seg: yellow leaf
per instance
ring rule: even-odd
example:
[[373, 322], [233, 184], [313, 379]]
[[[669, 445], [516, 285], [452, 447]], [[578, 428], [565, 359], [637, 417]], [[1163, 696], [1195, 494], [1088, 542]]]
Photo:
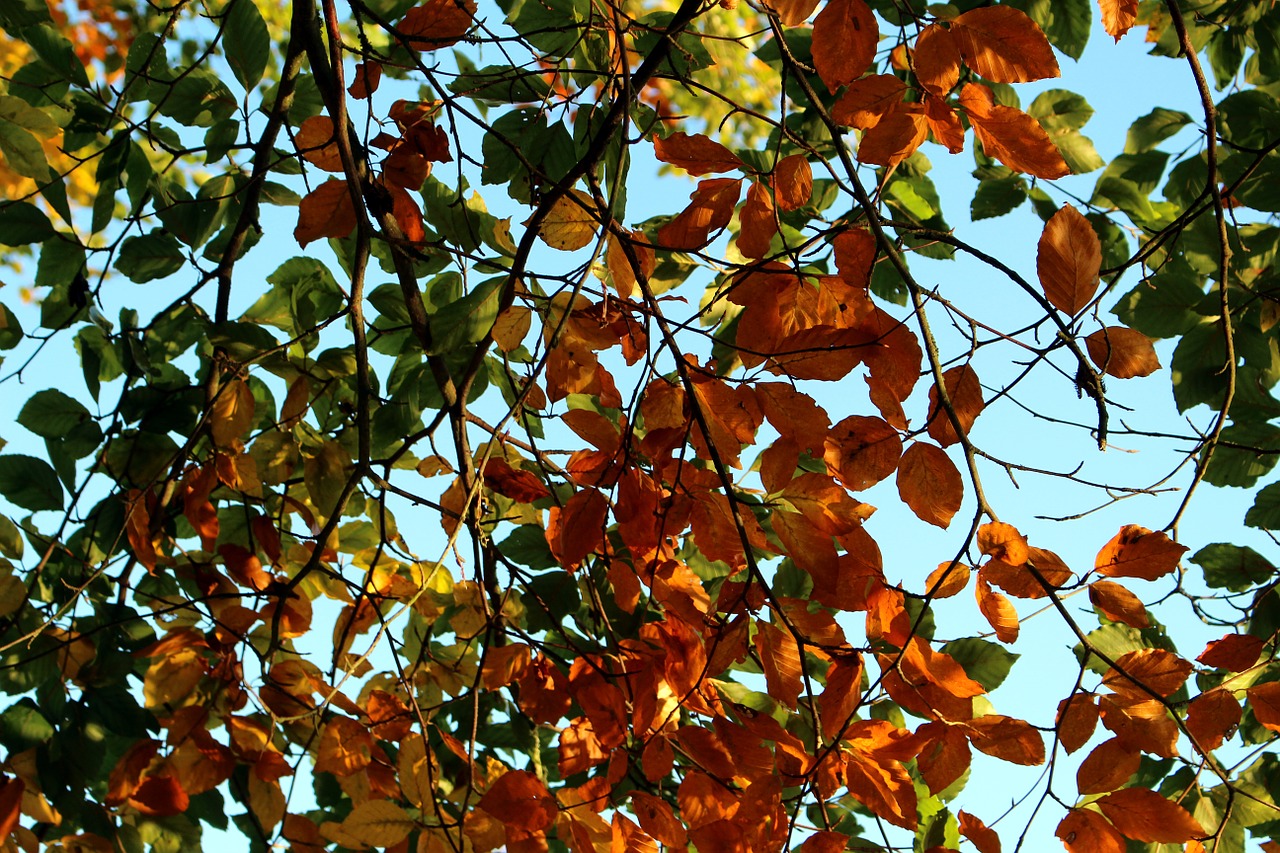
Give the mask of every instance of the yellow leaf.
[[594, 203], [586, 193], [576, 190], [571, 190], [554, 203], [540, 227], [539, 236], [546, 244], [554, 248], [566, 251], [574, 251], [588, 245], [595, 237], [597, 223], [594, 212]]
[[406, 838], [416, 825], [402, 808], [388, 801], [382, 800], [371, 800], [356, 807], [341, 824], [342, 831], [366, 845], [378, 847], [387, 847], [397, 844]]
[[221, 448], [228, 448], [248, 430], [253, 420], [254, 404], [252, 393], [244, 380], [238, 378], [230, 381], [221, 388], [212, 405], [209, 415], [210, 431], [214, 444]]

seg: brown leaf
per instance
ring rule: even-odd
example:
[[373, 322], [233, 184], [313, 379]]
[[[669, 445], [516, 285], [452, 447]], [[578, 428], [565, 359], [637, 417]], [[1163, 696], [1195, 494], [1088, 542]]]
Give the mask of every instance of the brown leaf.
[[366, 768], [372, 760], [373, 740], [368, 730], [359, 721], [343, 716], [334, 716], [326, 725], [318, 742], [315, 769], [316, 773], [329, 773], [342, 777], [350, 776]]
[[407, 12], [398, 26], [399, 31], [407, 37], [408, 45], [417, 50], [435, 50], [453, 45], [463, 37], [471, 27], [476, 10], [475, 0], [428, 0]]
[[1055, 834], [1063, 843], [1068, 853], [1126, 853], [1126, 839], [1099, 813], [1085, 809], [1071, 809], [1057, 827]]
[[904, 452], [898, 465], [897, 485], [901, 498], [921, 520], [945, 529], [961, 506], [963, 498], [963, 485], [960, 473], [945, 451], [935, 445], [916, 441]]
[[1123, 326], [1110, 326], [1090, 334], [1085, 340], [1088, 353], [1092, 361], [1108, 375], [1122, 379], [1149, 376], [1161, 367], [1151, 339], [1137, 331]]
[[379, 63], [370, 61], [357, 63], [354, 69], [353, 81], [347, 89], [352, 98], [359, 100], [366, 99], [378, 89], [382, 73], [382, 67]]
[[945, 562], [940, 564], [926, 579], [925, 589], [926, 593], [934, 598], [947, 598], [958, 594], [967, 584], [971, 574], [971, 568], [966, 564]]
[[[943, 375], [944, 385], [963, 432], [967, 435], [985, 405], [978, 376], [971, 366], [967, 364], [947, 370]], [[959, 441], [950, 417], [938, 402], [936, 385], [929, 392], [929, 409], [928, 434], [940, 445], [945, 448]]]
[[1189, 548], [1173, 541], [1163, 532], [1154, 532], [1137, 525], [1126, 525], [1100, 551], [1095, 561], [1095, 569], [1101, 574], [1111, 577], [1134, 577], [1146, 580], [1154, 580], [1174, 571], [1182, 555]]
[[972, 744], [975, 748], [991, 756], [1020, 765], [1031, 766], [1042, 764], [1045, 759], [1044, 743], [1039, 732], [1024, 720], [993, 714], [980, 717], [970, 721], [966, 724]]
[[1220, 746], [1228, 735], [1239, 723], [1242, 717], [1242, 710], [1239, 702], [1229, 690], [1218, 688], [1203, 693], [1189, 703], [1185, 722], [1188, 731], [1195, 740], [1197, 747], [1204, 752], [1212, 751]]
[[1139, 7], [1139, 0], [1099, 0], [1103, 25], [1108, 34], [1112, 36], [1116, 42], [1135, 24]]
[[926, 119], [936, 142], [945, 146], [952, 153], [958, 153], [964, 149], [965, 141], [965, 129], [956, 111], [940, 98], [926, 95], [924, 103]]
[[666, 801], [647, 793], [637, 790], [630, 793], [630, 805], [637, 818], [641, 828], [659, 842], [668, 846], [680, 847], [686, 844], [688, 840], [686, 830], [675, 816], [670, 806]]
[[1259, 637], [1247, 634], [1228, 634], [1218, 640], [1210, 642], [1196, 660], [1204, 665], [1233, 672], [1241, 672], [1254, 666], [1263, 652], [1265, 641]]
[[831, 93], [862, 76], [873, 63], [879, 36], [875, 16], [864, 0], [827, 0], [826, 4], [813, 23], [812, 57], [815, 69]]
[[945, 98], [958, 81], [961, 69], [961, 57], [955, 36], [951, 30], [935, 23], [925, 28], [921, 33], [911, 54], [912, 68], [921, 86], [930, 93], [940, 98]]
[[8, 838], [18, 824], [21, 813], [21, 807], [25, 785], [23, 780], [17, 777], [6, 779], [0, 786], [0, 838]]
[[294, 232], [295, 240], [302, 246], [322, 237], [346, 238], [356, 227], [356, 215], [346, 181], [339, 179], [330, 179], [303, 198], [299, 205], [299, 220]]
[[1089, 588], [1089, 597], [1092, 604], [1097, 608], [1110, 620], [1127, 624], [1137, 628], [1147, 628], [1150, 622], [1144, 606], [1137, 596], [1121, 585], [1111, 581], [1094, 581]]
[[986, 79], [998, 83], [1020, 83], [1061, 76], [1050, 42], [1038, 25], [1022, 11], [1010, 6], [989, 6], [973, 9], [958, 16], [951, 23], [951, 32], [965, 63]]
[[676, 132], [665, 138], [655, 137], [653, 142], [655, 156], [658, 160], [675, 165], [696, 176], [712, 173], [733, 171], [744, 168], [743, 162], [725, 146], [701, 134], [690, 135], [682, 132]]
[[[1040, 178], [1054, 179], [1072, 174], [1061, 154], [1044, 129], [1035, 118], [1015, 108], [996, 104], [990, 90], [981, 84], [967, 83], [961, 91], [960, 104], [966, 111], [978, 140], [982, 143], [985, 153], [1011, 168]], [[1011, 7], [987, 7], [1006, 9]]]
[[1092, 300], [1097, 290], [1099, 272], [1102, 260], [1100, 240], [1088, 220], [1068, 203], [1051, 217], [1045, 225], [1038, 244], [1037, 269], [1039, 279], [1048, 301], [1065, 314], [1074, 316], [1084, 309]]
[[477, 803], [478, 807], [488, 812], [508, 826], [530, 832], [542, 831], [551, 826], [559, 812], [558, 806], [546, 787], [533, 773], [521, 770], [511, 770], [499, 777]]
[[1059, 703], [1055, 724], [1058, 732], [1059, 741], [1068, 754], [1075, 752], [1089, 740], [1095, 730], [1099, 714], [1097, 705], [1092, 694], [1084, 693], [1076, 693]]
[[812, 194], [813, 177], [811, 168], [804, 155], [794, 154], [780, 160], [775, 167], [773, 181], [777, 207], [784, 212], [796, 210], [809, 202]]
[[334, 138], [334, 126], [332, 118], [325, 115], [315, 115], [304, 120], [295, 133], [294, 139], [299, 153], [310, 163], [325, 171], [332, 172], [343, 172], [343, 166], [337, 144]]
[[1280, 682], [1268, 682], [1249, 687], [1246, 694], [1248, 704], [1258, 722], [1269, 730], [1280, 732]]
[[563, 507], [553, 507], [549, 510], [546, 537], [550, 550], [560, 564], [567, 569], [572, 570], [599, 547], [604, 538], [604, 525], [609, 509], [607, 497], [594, 489], [584, 489], [575, 493]]
[[997, 833], [976, 817], [961, 810], [957, 814], [960, 833], [968, 839], [980, 853], [1001, 853], [1001, 844]]
[[1169, 696], [1184, 684], [1192, 670], [1192, 665], [1174, 653], [1163, 649], [1145, 648], [1126, 653], [1115, 659], [1115, 666], [1106, 673], [1102, 680], [1103, 684], [1117, 693], [1126, 694], [1136, 699], [1149, 697], [1148, 689], [1161, 696]]
[[902, 102], [908, 87], [897, 77], [890, 74], [869, 75], [852, 82], [832, 108], [832, 119], [838, 124], [864, 130], [875, 126], [883, 116], [897, 108]]
[[550, 492], [542, 481], [532, 472], [512, 467], [505, 459], [492, 458], [485, 463], [483, 471], [483, 478], [487, 487], [519, 503], [529, 503], [548, 496]]
[[1167, 799], [1156, 792], [1145, 788], [1126, 788], [1110, 794], [1096, 801], [1102, 812], [1123, 835], [1135, 841], [1163, 843], [1183, 843], [1194, 837], [1206, 835], [1205, 829], [1181, 806]]
[[739, 213], [740, 231], [737, 240], [738, 249], [744, 257], [755, 259], [763, 258], [768, 254], [773, 236], [778, 232], [773, 197], [761, 182], [753, 182], [748, 190], [747, 197]]
[[1161, 701], [1145, 696], [1139, 698], [1125, 694], [1104, 694], [1098, 697], [1100, 715], [1104, 726], [1133, 747], [1163, 757], [1170, 758], [1178, 754], [1177, 742], [1181, 732]]
[[902, 442], [898, 431], [879, 418], [862, 416], [850, 416], [833, 426], [826, 441], [824, 457], [829, 471], [839, 476], [847, 489], [857, 492], [866, 489], [886, 478], [897, 469], [902, 453]]
[[820, 0], [767, 0], [765, 5], [777, 14], [780, 22], [787, 27], [795, 27], [805, 22], [817, 6]]
[[665, 248], [680, 250], [694, 250], [701, 249], [711, 242], [713, 232], [718, 232], [730, 223], [741, 189], [741, 179], [714, 178], [701, 181], [691, 197], [691, 202], [686, 209], [661, 228], [657, 235], [658, 244]]
[[968, 769], [971, 763], [971, 752], [968, 741], [960, 727], [936, 721], [923, 724], [915, 733], [925, 741], [917, 757], [917, 767], [931, 794], [936, 794], [950, 786]]
[[859, 228], [852, 228], [841, 232], [831, 239], [835, 263], [840, 276], [852, 286], [863, 288], [868, 287], [877, 252], [876, 240], [869, 230]]
[[1076, 773], [1078, 791], [1082, 796], [1113, 791], [1128, 782], [1138, 770], [1141, 760], [1141, 753], [1117, 738], [1112, 738], [1096, 746], [1078, 768]]

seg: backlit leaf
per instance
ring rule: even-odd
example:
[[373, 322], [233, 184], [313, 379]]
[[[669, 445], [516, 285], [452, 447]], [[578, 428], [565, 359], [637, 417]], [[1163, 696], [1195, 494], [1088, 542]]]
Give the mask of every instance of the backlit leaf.
[[1108, 375], [1122, 379], [1148, 376], [1161, 367], [1151, 340], [1141, 333], [1123, 326], [1110, 326], [1089, 335], [1085, 342], [1091, 360]]
[[1125, 838], [1098, 812], [1087, 809], [1071, 809], [1058, 825], [1055, 834], [1063, 843], [1068, 853], [1124, 853], [1126, 846]]
[[667, 137], [655, 137], [653, 143], [655, 156], [658, 160], [673, 164], [696, 176], [742, 169], [744, 165], [740, 158], [723, 145], [702, 134], [687, 134], [683, 132], [676, 132]]
[[590, 244], [595, 237], [598, 226], [594, 204], [585, 192], [571, 189], [554, 203], [539, 227], [538, 237], [549, 246], [564, 251], [574, 251]]
[[1182, 806], [1167, 799], [1156, 792], [1145, 788], [1126, 788], [1103, 797], [1097, 803], [1103, 813], [1123, 835], [1136, 841], [1166, 843], [1181, 843], [1206, 834], [1204, 829]]
[[1085, 759], [1077, 770], [1077, 789], [1081, 795], [1097, 794], [1116, 790], [1130, 780], [1138, 770], [1141, 759], [1141, 753], [1133, 749], [1118, 738], [1112, 738], [1098, 745]]
[[351, 837], [366, 845], [381, 847], [389, 847], [401, 842], [416, 828], [416, 824], [401, 807], [387, 800], [371, 800], [356, 806], [342, 822], [342, 830]]
[[1136, 20], [1139, 6], [1138, 0], [1099, 0], [1103, 25], [1106, 31], [1118, 42], [1123, 35], [1133, 26]]
[[961, 505], [963, 497], [963, 485], [959, 471], [946, 453], [934, 445], [923, 442], [915, 442], [904, 452], [898, 465], [897, 484], [900, 496], [918, 517], [927, 522], [945, 529]]
[[1126, 525], [1099, 553], [1095, 561], [1096, 570], [1107, 577], [1133, 577], [1148, 580], [1154, 580], [1173, 571], [1187, 547], [1173, 541], [1163, 532], [1149, 530], [1137, 525]]
[[875, 55], [879, 34], [875, 16], [864, 0], [828, 0], [813, 23], [813, 61], [818, 74], [831, 93], [858, 78], [870, 67]]
[[1100, 241], [1089, 222], [1071, 205], [1064, 205], [1045, 225], [1038, 247], [1037, 268], [1040, 281], [1049, 302], [1064, 313], [1073, 316], [1083, 310], [1093, 298], [1098, 286], [1098, 273], [1102, 262]]
[[1147, 628], [1150, 622], [1145, 609], [1140, 599], [1127, 589], [1119, 584], [1109, 581], [1096, 581], [1089, 585], [1089, 596], [1091, 603], [1109, 619], [1131, 625], [1137, 628]]
[[1037, 24], [1021, 11], [1010, 6], [988, 6], [970, 10], [953, 19], [950, 27], [956, 44], [966, 64], [988, 80], [998, 83], [1026, 82], [1060, 76], [1059, 68], [1048, 40]]

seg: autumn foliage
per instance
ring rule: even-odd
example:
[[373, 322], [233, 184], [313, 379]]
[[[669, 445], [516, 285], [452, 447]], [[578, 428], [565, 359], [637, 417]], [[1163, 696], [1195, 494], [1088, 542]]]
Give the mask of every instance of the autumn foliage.
[[[0, 462], [0, 836], [7, 850], [176, 851], [236, 845], [303, 852], [380, 849], [426, 853], [743, 853], [1050, 849], [1082, 853], [1280, 850], [1280, 610], [1272, 562], [1243, 537], [1280, 530], [1280, 484], [1263, 484], [1280, 457], [1280, 282], [1273, 266], [1280, 247], [1280, 12], [1269, 2], [780, 0], [661, 3], [605, 0], [398, 0], [160, 4], [8, 0], [0, 11], [0, 226], [5, 275], [30, 297], [0, 306], [11, 418]], [[1094, 111], [1081, 95], [1045, 82], [1069, 74], [1096, 21], [1110, 38], [1084, 61], [1103, 63], [1121, 39], [1150, 43], [1153, 81], [1176, 80], [1196, 108], [1107, 117], [1129, 131], [1109, 163], [1080, 131]], [[1206, 539], [1193, 526], [1225, 487], [1255, 490], [1243, 520]], [[973, 163], [972, 181], [933, 182], [931, 160]], [[1173, 462], [1156, 476], [1125, 461], [1135, 448]], [[977, 243], [975, 223], [1000, 217], [1012, 237]], [[954, 228], [942, 213], [961, 194], [972, 219]], [[1170, 397], [1185, 420], [1152, 415]]]

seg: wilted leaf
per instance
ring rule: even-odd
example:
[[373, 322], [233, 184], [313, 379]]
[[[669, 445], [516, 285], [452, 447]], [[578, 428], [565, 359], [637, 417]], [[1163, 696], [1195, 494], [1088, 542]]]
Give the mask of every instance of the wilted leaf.
[[1098, 707], [1093, 696], [1086, 693], [1075, 693], [1059, 703], [1055, 725], [1058, 731], [1059, 741], [1069, 754], [1075, 752], [1089, 740], [1096, 727], [1099, 714]]
[[321, 237], [346, 238], [356, 227], [356, 216], [347, 182], [340, 179], [330, 179], [303, 198], [299, 206], [299, 220], [294, 232], [295, 238], [301, 247]]

